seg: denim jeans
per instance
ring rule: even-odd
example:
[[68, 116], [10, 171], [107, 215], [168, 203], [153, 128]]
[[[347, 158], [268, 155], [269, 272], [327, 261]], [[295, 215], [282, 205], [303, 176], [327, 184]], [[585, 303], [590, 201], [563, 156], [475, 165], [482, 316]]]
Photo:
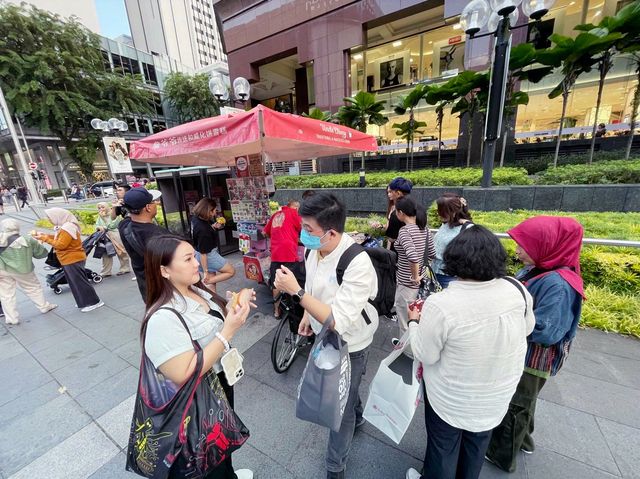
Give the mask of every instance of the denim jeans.
[[351, 368], [351, 383], [347, 403], [339, 432], [330, 431], [326, 460], [327, 472], [339, 472], [344, 471], [355, 430], [355, 425], [362, 416], [363, 411], [363, 407], [359, 392], [361, 380], [365, 373], [369, 354], [369, 347], [364, 349], [350, 354]]

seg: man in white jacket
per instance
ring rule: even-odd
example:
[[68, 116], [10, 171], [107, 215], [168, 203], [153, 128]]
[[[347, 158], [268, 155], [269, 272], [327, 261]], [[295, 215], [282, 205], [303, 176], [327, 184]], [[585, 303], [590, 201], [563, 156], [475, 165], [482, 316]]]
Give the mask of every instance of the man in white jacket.
[[346, 208], [334, 195], [327, 193], [315, 193], [304, 200], [299, 211], [303, 221], [300, 239], [307, 249], [306, 260], [306, 289], [301, 289], [293, 273], [284, 266], [276, 272], [275, 287], [289, 294], [304, 307], [305, 313], [299, 328], [299, 334], [309, 336], [314, 332], [318, 334], [326, 320], [333, 318], [333, 328], [347, 342], [351, 364], [351, 382], [348, 399], [339, 432], [330, 431], [326, 461], [327, 479], [344, 479], [346, 461], [356, 427], [363, 424], [362, 412], [363, 408], [359, 393], [359, 386], [366, 369], [370, 345], [378, 325], [378, 315], [376, 309], [369, 301], [376, 297], [378, 287], [376, 273], [368, 254], [363, 251], [352, 260], [344, 272], [341, 284], [338, 284], [336, 269], [341, 256], [354, 242], [352, 238], [344, 234]]

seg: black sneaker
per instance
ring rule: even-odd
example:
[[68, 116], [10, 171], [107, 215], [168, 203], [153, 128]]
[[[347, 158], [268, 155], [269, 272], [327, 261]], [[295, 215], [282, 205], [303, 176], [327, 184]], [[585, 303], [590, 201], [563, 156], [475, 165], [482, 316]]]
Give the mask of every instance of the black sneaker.
[[366, 420], [362, 417], [361, 417], [356, 421], [355, 425], [355, 429], [357, 429], [363, 426], [366, 422]]

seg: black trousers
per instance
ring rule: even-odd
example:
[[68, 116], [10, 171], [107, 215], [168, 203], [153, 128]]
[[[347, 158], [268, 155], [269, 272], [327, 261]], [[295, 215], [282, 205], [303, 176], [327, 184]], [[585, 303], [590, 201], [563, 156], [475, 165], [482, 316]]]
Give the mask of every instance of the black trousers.
[[427, 432], [427, 445], [422, 476], [423, 479], [478, 479], [484, 461], [484, 455], [490, 439], [491, 430], [477, 433], [456, 428], [450, 425], [440, 418], [430, 405], [425, 393], [425, 420]]
[[81, 308], [94, 305], [100, 302], [100, 300], [96, 292], [86, 275], [85, 270], [85, 260], [68, 265], [62, 265], [68, 283], [78, 307]]
[[[238, 479], [233, 469], [231, 456], [230, 456], [221, 463], [218, 467], [211, 471], [206, 475], [206, 479]], [[234, 408], [234, 395], [233, 386], [229, 386], [224, 372], [219, 372], [218, 376], [228, 401], [231, 407]], [[182, 479], [179, 475], [173, 474], [170, 470], [169, 479]], [[176, 461], [177, 462], [183, 460], [183, 456], [180, 455]]]
[[498, 467], [508, 472], [515, 472], [517, 455], [522, 447], [532, 452], [535, 448], [532, 436], [534, 429], [534, 420], [537, 397], [547, 380], [543, 378], [524, 372], [510, 403], [507, 413], [500, 424], [494, 429], [487, 452], [487, 457]]

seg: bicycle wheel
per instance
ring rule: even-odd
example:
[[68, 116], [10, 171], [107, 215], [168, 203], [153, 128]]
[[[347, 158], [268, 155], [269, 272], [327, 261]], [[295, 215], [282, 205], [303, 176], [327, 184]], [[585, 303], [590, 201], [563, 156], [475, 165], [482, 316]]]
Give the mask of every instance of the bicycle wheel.
[[302, 342], [302, 337], [296, 333], [292, 332], [289, 323], [289, 314], [287, 311], [278, 324], [271, 348], [271, 359], [274, 370], [278, 373], [282, 373], [289, 369], [295, 358], [301, 342]]

